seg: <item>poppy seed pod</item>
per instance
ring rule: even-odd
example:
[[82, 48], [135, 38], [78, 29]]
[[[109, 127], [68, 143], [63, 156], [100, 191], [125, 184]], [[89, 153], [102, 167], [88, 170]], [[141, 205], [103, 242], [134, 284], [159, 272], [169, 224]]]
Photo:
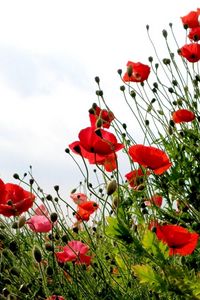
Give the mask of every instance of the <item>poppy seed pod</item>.
[[113, 180], [109, 182], [107, 186], [107, 195], [109, 196], [113, 194], [116, 190], [117, 188], [117, 184], [116, 180]]

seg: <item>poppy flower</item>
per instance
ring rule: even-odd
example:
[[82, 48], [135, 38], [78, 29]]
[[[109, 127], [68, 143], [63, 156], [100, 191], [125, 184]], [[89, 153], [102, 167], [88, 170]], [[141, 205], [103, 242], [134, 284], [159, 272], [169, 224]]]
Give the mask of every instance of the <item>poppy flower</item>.
[[37, 232], [44, 232], [42, 233], [49, 232], [51, 229], [52, 231], [52, 223], [50, 220], [48, 212], [46, 207], [42, 204], [35, 210], [35, 215], [30, 218], [26, 223], [32, 231]]
[[186, 15], [182, 17], [181, 18], [183, 25], [188, 27], [190, 28], [194, 28], [199, 26], [200, 25], [199, 22], [198, 18], [199, 16], [199, 12], [197, 11], [192, 11], [190, 12]]
[[188, 35], [189, 39], [196, 42], [200, 40], [200, 27], [194, 27], [196, 28], [191, 28]]
[[178, 50], [178, 54], [183, 57], [187, 59], [190, 62], [194, 63], [199, 61], [200, 59], [200, 45], [196, 43], [191, 43], [193, 44], [187, 44], [183, 46], [183, 47]]
[[157, 238], [167, 244], [169, 248], [169, 255], [173, 255], [178, 254], [182, 256], [189, 255], [193, 252], [197, 245], [198, 240], [199, 236], [198, 234], [194, 232], [194, 233], [189, 232], [187, 229], [177, 225], [157, 225], [155, 226], [156, 230], [156, 234]]
[[[105, 109], [102, 109], [96, 105], [92, 105], [94, 106], [89, 110], [89, 116], [91, 124], [91, 127], [95, 127], [93, 128], [100, 127], [109, 128], [111, 123], [114, 119], [115, 118], [113, 113], [112, 112]], [[97, 121], [100, 120], [101, 126], [97, 126]]]
[[104, 158], [108, 155], [112, 154], [114, 152], [118, 151], [123, 148], [125, 148], [123, 144], [117, 142], [115, 135], [102, 129], [95, 130], [91, 127], [87, 127], [87, 128], [81, 130], [79, 134], [79, 141], [74, 142], [68, 146], [75, 153], [81, 155], [85, 158], [89, 160], [89, 163], [94, 164], [98, 163], [99, 162], [101, 163]]
[[139, 62], [135, 63], [130, 61], [128, 61], [127, 66], [127, 72], [124, 74], [123, 79], [126, 82], [141, 82], [146, 81], [150, 73], [150, 67], [147, 65], [143, 64]]
[[24, 212], [28, 211], [29, 208], [31, 208], [35, 199], [35, 195], [25, 190], [21, 187], [15, 184], [9, 183], [4, 184], [4, 183], [0, 178], [0, 214], [1, 214], [7, 217], [20, 215]]
[[78, 221], [89, 221], [90, 215], [94, 213], [98, 208], [99, 207], [97, 203], [93, 201], [86, 201], [88, 202], [80, 203], [78, 206], [77, 212], [76, 213], [76, 217]]
[[152, 204], [158, 207], [161, 207], [163, 199], [162, 196], [158, 195], [155, 195], [149, 199], [148, 200], [144, 202], [146, 206], [152, 206]]
[[130, 186], [134, 188], [135, 189], [137, 189], [138, 186], [143, 183], [144, 179], [145, 174], [146, 175], [150, 175], [150, 172], [142, 170], [142, 168], [138, 168], [140, 169], [134, 170], [126, 174], [125, 176]]
[[103, 165], [105, 170], [105, 171], [110, 172], [114, 171], [117, 167], [117, 155], [113, 153], [113, 154], [108, 155], [106, 156], [101, 160], [99, 160], [97, 164], [99, 165]]
[[195, 114], [193, 112], [186, 109], [181, 109], [176, 111], [172, 114], [172, 118], [175, 124], [176, 123], [190, 122], [193, 121], [195, 118]]
[[87, 199], [88, 199], [86, 195], [82, 193], [72, 193], [70, 196], [74, 202], [74, 203], [78, 204], [78, 205], [87, 201]]
[[91, 256], [86, 255], [89, 250], [89, 246], [79, 241], [73, 240], [68, 242], [67, 246], [61, 247], [60, 247], [63, 251], [55, 253], [56, 255], [57, 260], [62, 263], [69, 262], [69, 261], [74, 262], [76, 263], [74, 264], [84, 264], [89, 265], [91, 261]]
[[53, 295], [49, 297], [45, 300], [65, 300], [65, 298], [61, 296], [55, 295]]
[[157, 148], [150, 146], [146, 146], [138, 144], [139, 145], [134, 145], [130, 147], [128, 151], [133, 161], [138, 163], [144, 167], [147, 168], [151, 169], [156, 175], [160, 175], [170, 168], [172, 164], [169, 159], [166, 153], [163, 151]]

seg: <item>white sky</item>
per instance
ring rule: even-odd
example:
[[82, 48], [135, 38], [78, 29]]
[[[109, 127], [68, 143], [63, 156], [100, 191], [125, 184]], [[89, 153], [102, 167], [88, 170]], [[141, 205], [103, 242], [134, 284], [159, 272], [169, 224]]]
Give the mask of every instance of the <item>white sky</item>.
[[125, 108], [121, 105], [119, 87], [122, 84], [116, 71], [121, 67], [125, 72], [125, 66], [128, 60], [137, 61], [148, 63], [148, 57], [154, 54], [147, 37], [146, 30], [146, 24], [150, 25], [151, 35], [158, 47], [158, 52], [162, 51], [162, 29], [168, 28], [169, 21], [173, 23], [179, 42], [184, 44], [184, 34], [180, 18], [199, 6], [199, 1], [195, 0], [185, 1], [176, 0], [172, 1], [152, 0], [129, 1], [105, 0], [98, 1], [92, 0], [69, 1], [53, 0], [12, 0], [1, 1], [0, 2], [0, 97], [1, 105], [0, 128], [0, 176], [6, 182], [13, 182], [12, 175], [16, 172], [21, 175], [28, 170], [29, 165], [33, 165], [33, 174], [46, 192], [57, 183], [66, 194], [79, 183], [81, 177], [75, 165], [64, 151], [68, 144], [76, 140], [79, 130], [89, 125], [88, 110], [93, 102], [97, 101], [95, 93], [96, 87], [94, 77], [99, 74], [108, 104], [115, 114], [124, 122]]

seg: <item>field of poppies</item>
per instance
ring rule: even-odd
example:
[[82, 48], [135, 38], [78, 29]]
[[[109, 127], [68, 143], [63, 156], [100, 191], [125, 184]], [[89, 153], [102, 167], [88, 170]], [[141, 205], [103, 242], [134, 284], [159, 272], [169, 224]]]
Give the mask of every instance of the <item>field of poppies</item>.
[[[6, 183], [1, 177], [0, 185], [0, 299], [33, 300], [115, 300], [157, 299], [166, 300], [200, 300], [200, 246], [199, 242], [200, 226], [200, 152], [199, 129], [200, 121], [199, 106], [200, 92], [199, 88], [200, 78], [198, 62], [200, 58], [200, 8], [180, 18], [180, 24], [186, 32], [186, 41], [182, 48], [178, 46], [173, 30], [173, 25], [169, 23], [169, 30], [163, 30], [162, 34], [168, 51], [168, 57], [159, 56], [155, 50], [155, 57], [149, 57], [147, 64], [129, 61], [125, 70], [118, 69], [120, 90], [122, 97], [132, 113], [134, 122], [138, 122], [143, 133], [142, 142], [138, 143], [128, 129], [127, 124], [121, 122], [109, 106], [101, 86], [102, 82], [99, 77], [95, 77], [96, 87], [96, 102], [86, 109], [85, 117], [88, 118], [88, 127], [81, 129], [77, 137], [65, 150], [67, 159], [73, 159], [75, 167], [79, 168], [81, 180], [69, 195], [61, 195], [59, 185], [54, 186], [55, 194], [49, 194], [43, 191], [32, 172], [32, 167], [25, 175], [13, 174], [12, 183]], [[155, 48], [150, 35], [150, 29], [147, 25], [149, 40]], [[120, 170], [126, 168], [125, 174]], [[168, 36], [173, 42], [168, 42]]]

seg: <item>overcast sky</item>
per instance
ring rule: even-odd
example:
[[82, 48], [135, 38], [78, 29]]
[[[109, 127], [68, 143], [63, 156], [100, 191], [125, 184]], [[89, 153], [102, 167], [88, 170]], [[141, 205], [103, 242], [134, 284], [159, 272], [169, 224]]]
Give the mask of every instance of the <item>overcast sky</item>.
[[29, 165], [33, 165], [33, 174], [47, 193], [56, 183], [60, 185], [64, 193], [68, 193], [80, 181], [78, 169], [64, 151], [68, 144], [76, 140], [79, 129], [89, 126], [88, 115], [88, 110], [93, 102], [97, 101], [95, 93], [96, 87], [94, 80], [95, 75], [100, 76], [106, 99], [111, 109], [123, 122], [125, 107], [121, 106], [119, 86], [122, 84], [116, 71], [121, 67], [125, 72], [127, 60], [148, 63], [148, 57], [154, 54], [147, 37], [146, 30], [146, 24], [150, 25], [151, 35], [158, 47], [158, 52], [163, 51], [161, 30], [168, 27], [169, 22], [174, 23], [174, 30], [180, 43], [184, 43], [184, 34], [180, 18], [192, 10], [196, 10], [199, 4], [198, 0], [183, 1], [177, 0], [173, 1], [149, 0], [132, 1], [104, 0], [82, 0], [78, 1], [64, 0], [16, 0], [0, 1], [0, 97], [1, 105], [0, 128], [0, 176], [6, 182], [13, 182], [12, 174], [16, 172], [22, 174], [28, 171]]

